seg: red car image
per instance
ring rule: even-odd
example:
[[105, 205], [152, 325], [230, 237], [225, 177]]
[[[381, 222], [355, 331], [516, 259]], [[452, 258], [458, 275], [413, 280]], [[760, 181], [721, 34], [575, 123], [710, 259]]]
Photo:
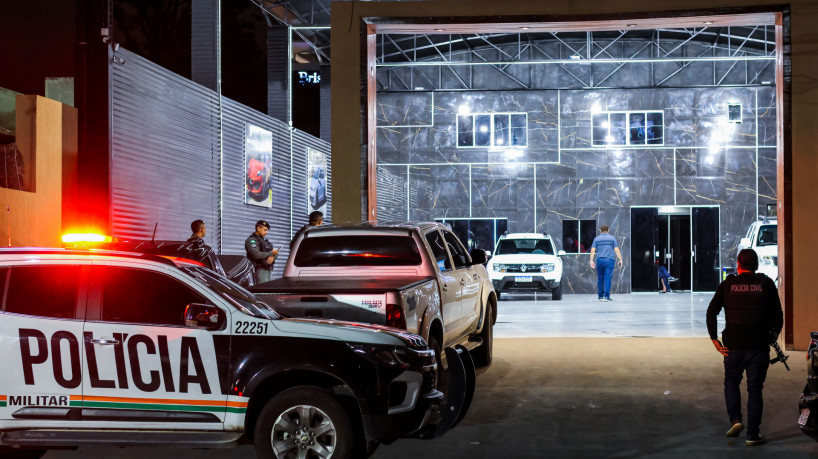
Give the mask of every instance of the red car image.
[[248, 162], [246, 182], [247, 195], [257, 201], [263, 201], [269, 197], [271, 188], [270, 172], [268, 164], [258, 160], [250, 158]]

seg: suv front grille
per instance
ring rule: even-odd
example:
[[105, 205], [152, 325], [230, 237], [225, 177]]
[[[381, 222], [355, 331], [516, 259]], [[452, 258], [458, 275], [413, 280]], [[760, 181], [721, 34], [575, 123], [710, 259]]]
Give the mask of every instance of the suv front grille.
[[506, 267], [507, 268], [505, 272], [516, 273], [536, 273], [543, 272], [542, 268], [545, 267], [545, 272], [549, 272], [554, 271], [554, 264], [550, 263], [546, 263], [544, 264], [507, 264]]

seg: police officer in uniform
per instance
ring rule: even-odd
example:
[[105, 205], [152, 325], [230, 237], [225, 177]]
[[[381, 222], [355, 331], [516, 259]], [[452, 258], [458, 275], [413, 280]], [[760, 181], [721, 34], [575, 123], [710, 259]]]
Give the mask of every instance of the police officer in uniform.
[[259, 220], [256, 224], [255, 228], [255, 232], [248, 237], [245, 242], [245, 246], [247, 257], [255, 269], [255, 276], [256, 284], [262, 283], [271, 280], [271, 272], [274, 261], [278, 253], [273, 247], [272, 243], [265, 238], [270, 227], [269, 223], [263, 220]]
[[[754, 273], [758, 267], [758, 257], [753, 249], [744, 249], [737, 255], [738, 275], [729, 277], [720, 284], [708, 307], [706, 319], [709, 335], [718, 352], [724, 356], [724, 391], [727, 410], [731, 426], [726, 435], [734, 438], [743, 430], [740, 385], [744, 372], [747, 379], [747, 428], [746, 445], [752, 446], [764, 443], [765, 439], [759, 434], [763, 407], [762, 391], [770, 361], [770, 343], [776, 339], [783, 326], [783, 314], [776, 286], [768, 276]], [[717, 317], [723, 307], [725, 311], [726, 326], [722, 332], [723, 344], [717, 339]]]

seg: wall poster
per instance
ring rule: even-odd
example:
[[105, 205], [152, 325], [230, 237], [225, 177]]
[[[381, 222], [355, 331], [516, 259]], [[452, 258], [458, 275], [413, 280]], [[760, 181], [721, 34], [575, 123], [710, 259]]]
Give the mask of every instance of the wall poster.
[[245, 203], [256, 206], [272, 208], [272, 191], [273, 137], [272, 132], [257, 126], [247, 123], [245, 134]]
[[309, 214], [315, 211], [321, 211], [326, 217], [327, 191], [327, 158], [326, 154], [315, 149], [307, 147], [308, 163], [308, 206], [307, 213]]

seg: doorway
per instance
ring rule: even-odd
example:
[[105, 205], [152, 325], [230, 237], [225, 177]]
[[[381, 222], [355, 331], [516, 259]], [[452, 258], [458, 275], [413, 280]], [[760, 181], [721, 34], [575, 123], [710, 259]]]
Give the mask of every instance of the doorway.
[[631, 228], [632, 292], [654, 292], [661, 289], [657, 275], [658, 265], [664, 264], [671, 276], [677, 279], [670, 284], [673, 290], [701, 292], [714, 292], [719, 283], [721, 270], [719, 243], [719, 208], [706, 206], [659, 206], [655, 207], [631, 207]]

